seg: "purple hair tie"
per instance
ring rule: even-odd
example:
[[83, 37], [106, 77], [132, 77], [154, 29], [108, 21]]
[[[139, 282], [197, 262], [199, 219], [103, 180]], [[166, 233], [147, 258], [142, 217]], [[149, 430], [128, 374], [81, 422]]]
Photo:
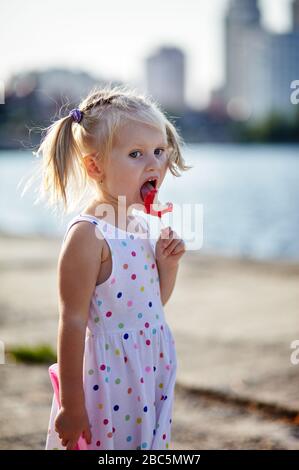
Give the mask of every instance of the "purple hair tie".
[[69, 116], [72, 116], [74, 121], [78, 123], [82, 120], [83, 115], [82, 111], [81, 111], [77, 108], [75, 108], [70, 111]]

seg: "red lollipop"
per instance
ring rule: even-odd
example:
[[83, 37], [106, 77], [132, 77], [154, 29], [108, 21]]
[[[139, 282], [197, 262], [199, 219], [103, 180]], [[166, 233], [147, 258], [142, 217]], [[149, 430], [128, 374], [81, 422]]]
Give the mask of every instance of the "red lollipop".
[[[155, 210], [152, 206], [153, 206], [155, 197], [158, 192], [158, 190], [151, 185], [151, 184], [147, 182], [141, 189], [141, 195], [144, 202], [145, 210], [146, 213], [154, 216], [158, 216], [161, 221], [161, 216], [164, 214], [173, 210], [173, 204], [170, 202], [166, 203], [166, 206], [161, 205], [161, 209], [159, 206], [159, 210]], [[159, 201], [158, 204], [160, 204]]]

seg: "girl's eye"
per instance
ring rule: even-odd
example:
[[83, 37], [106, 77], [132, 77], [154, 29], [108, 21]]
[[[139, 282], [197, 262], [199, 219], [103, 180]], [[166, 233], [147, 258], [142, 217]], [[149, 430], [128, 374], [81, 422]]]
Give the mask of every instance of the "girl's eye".
[[[135, 152], [131, 152], [129, 155], [133, 158], [137, 158], [132, 154], [135, 154], [139, 152], [140, 151], [133, 151]], [[159, 156], [166, 150], [162, 148], [158, 149], [155, 150], [161, 150], [162, 151], [159, 155]]]
[[161, 150], [162, 152], [158, 155], [162, 155], [163, 152], [165, 152], [165, 149], [161, 148], [159, 149], [155, 149], [157, 150]]
[[129, 155], [133, 157], [131, 158], [137, 158], [132, 155], [135, 154], [139, 152], [140, 151], [135, 151], [129, 154]]

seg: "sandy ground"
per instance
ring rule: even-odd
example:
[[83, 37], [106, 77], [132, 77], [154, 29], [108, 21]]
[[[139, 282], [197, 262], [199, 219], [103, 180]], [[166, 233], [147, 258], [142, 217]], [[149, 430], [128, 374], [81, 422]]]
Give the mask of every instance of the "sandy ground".
[[[220, 400], [201, 397], [177, 385], [175, 395], [172, 435], [170, 450], [223, 449], [295, 449], [299, 450], [299, 426], [294, 425], [285, 418], [277, 419], [232, 403], [224, 403]], [[10, 364], [2, 368], [0, 389], [1, 396], [0, 429], [1, 427], [0, 449], [43, 449], [45, 445], [48, 417], [52, 396], [50, 392], [47, 368], [43, 366], [28, 366], [23, 364], [17, 365]]]
[[[291, 363], [291, 342], [299, 338], [299, 265], [288, 263], [265, 263], [203, 255], [196, 252], [187, 252], [181, 264], [175, 290], [165, 309], [167, 320], [173, 331], [177, 347], [178, 369], [174, 416], [172, 449], [299, 449], [299, 366]], [[55, 349], [58, 320], [56, 279], [56, 267], [61, 240], [37, 238], [16, 238], [1, 236], [0, 241], [0, 338], [7, 348], [19, 344], [50, 343]], [[0, 416], [0, 449], [40, 449], [44, 447], [52, 394], [46, 366], [30, 366], [7, 363], [0, 366], [0, 391], [1, 395]]]

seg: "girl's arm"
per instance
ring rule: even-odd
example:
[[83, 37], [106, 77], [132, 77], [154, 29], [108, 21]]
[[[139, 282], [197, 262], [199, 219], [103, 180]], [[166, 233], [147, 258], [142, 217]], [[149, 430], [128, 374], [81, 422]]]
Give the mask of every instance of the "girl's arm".
[[160, 236], [156, 244], [156, 248], [155, 252], [160, 285], [161, 300], [163, 307], [172, 294], [175, 284], [179, 265], [179, 261], [185, 252], [185, 242], [169, 226], [162, 230]]
[[158, 264], [157, 262], [157, 269], [158, 267], [160, 285], [161, 299], [162, 305], [164, 306], [169, 299], [173, 291], [175, 284], [178, 270], [179, 264], [177, 264], [174, 266], [170, 268], [163, 268], [163, 264]]
[[[66, 412], [69, 419], [58, 419], [56, 425], [64, 446], [71, 441], [69, 448], [72, 448], [72, 441], [75, 443], [84, 429], [79, 429], [86, 420], [85, 404], [83, 384], [83, 359], [86, 330], [90, 301], [100, 269], [103, 240], [95, 237], [95, 226], [89, 223], [80, 222], [71, 227], [62, 249], [58, 264], [59, 306], [60, 317], [59, 321], [57, 350], [58, 354], [61, 409]], [[68, 425], [73, 419], [73, 426]], [[89, 422], [87, 427], [89, 432]]]

